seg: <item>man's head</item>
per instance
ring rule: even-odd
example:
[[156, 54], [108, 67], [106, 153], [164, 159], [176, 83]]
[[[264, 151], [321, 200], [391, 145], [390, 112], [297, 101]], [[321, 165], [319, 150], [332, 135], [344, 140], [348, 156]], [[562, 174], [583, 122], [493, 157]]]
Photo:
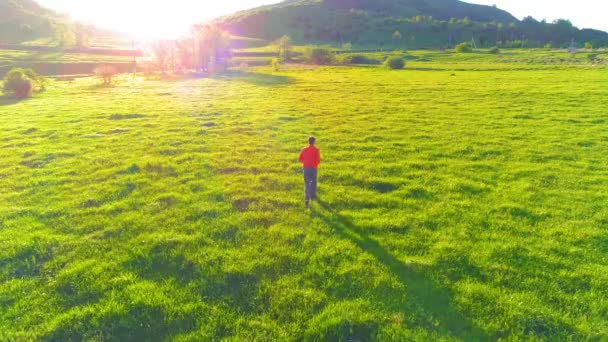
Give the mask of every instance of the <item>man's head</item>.
[[309, 136], [309, 144], [311, 145], [315, 145], [316, 141], [316, 138], [311, 136], [310, 138]]

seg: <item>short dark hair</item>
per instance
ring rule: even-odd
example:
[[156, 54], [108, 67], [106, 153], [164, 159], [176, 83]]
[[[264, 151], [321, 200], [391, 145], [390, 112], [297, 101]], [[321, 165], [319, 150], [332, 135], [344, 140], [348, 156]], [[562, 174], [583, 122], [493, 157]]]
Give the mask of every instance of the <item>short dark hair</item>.
[[309, 136], [309, 143], [310, 145], [314, 145], [316, 142], [316, 138], [311, 136], [310, 138]]

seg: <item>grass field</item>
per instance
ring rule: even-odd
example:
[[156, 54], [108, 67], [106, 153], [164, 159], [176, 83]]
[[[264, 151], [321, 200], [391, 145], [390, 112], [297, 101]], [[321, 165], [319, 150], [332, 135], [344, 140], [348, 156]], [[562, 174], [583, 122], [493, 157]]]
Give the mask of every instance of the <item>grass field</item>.
[[[295, 340], [491, 340], [520, 337], [548, 340], [602, 340], [608, 338], [608, 118], [608, 68], [592, 66], [497, 68], [495, 63], [478, 61], [460, 69], [437, 62], [425, 62], [424, 67], [392, 72], [381, 68], [321, 68], [273, 72], [267, 68], [222, 74], [212, 78], [161, 82], [126, 76], [111, 88], [99, 87], [94, 79], [78, 79], [71, 83], [52, 82], [46, 92], [19, 104], [3, 97], [0, 107], [0, 340]], [[295, 158], [310, 134], [316, 135], [324, 159], [320, 171], [320, 204], [304, 210], [301, 172]]]

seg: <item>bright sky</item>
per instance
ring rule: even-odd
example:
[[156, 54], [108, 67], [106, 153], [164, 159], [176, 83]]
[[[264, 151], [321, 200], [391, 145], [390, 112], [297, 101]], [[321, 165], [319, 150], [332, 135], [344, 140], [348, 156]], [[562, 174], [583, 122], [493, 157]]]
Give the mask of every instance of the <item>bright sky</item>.
[[239, 10], [280, 2], [279, 0], [147, 0], [36, 0], [42, 5], [62, 13], [69, 13], [75, 20], [92, 23], [102, 28], [106, 28], [132, 34], [140, 38], [172, 38], [188, 33], [192, 24], [200, 23], [218, 16], [234, 13]]
[[546, 19], [549, 22], [562, 18], [571, 20], [576, 27], [583, 28], [592, 28], [602, 30], [608, 32], [608, 22], [605, 15], [608, 9], [608, 3], [604, 0], [578, 0], [574, 1], [570, 0], [472, 0], [467, 2], [489, 5], [494, 5], [509, 12], [520, 19], [526, 16], [531, 15], [538, 20]]
[[[175, 37], [187, 32], [193, 23], [202, 22], [214, 17], [257, 6], [279, 2], [278, 0], [172, 0], [168, 1], [158, 0], [38, 0], [42, 5], [71, 15], [75, 20], [90, 22], [105, 28], [109, 28], [132, 34], [142, 38], [163, 37]], [[553, 0], [469, 0], [471, 2], [497, 6], [510, 12], [520, 19], [529, 14], [539, 20], [546, 19], [550, 21], [559, 18], [567, 18], [580, 28], [594, 28], [608, 31], [608, 22], [605, 18], [608, 7], [608, 2], [601, 0], [579, 0], [575, 1]]]

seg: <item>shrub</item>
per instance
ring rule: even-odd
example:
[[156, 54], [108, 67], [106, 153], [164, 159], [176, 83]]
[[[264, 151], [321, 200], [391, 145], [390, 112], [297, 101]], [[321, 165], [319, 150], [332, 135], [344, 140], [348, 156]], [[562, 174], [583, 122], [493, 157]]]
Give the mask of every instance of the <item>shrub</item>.
[[311, 48], [306, 51], [305, 57], [307, 61], [313, 64], [320, 65], [331, 65], [334, 60], [334, 56], [332, 52], [328, 49], [322, 48]]
[[464, 42], [459, 44], [458, 44], [455, 49], [456, 52], [459, 53], [469, 53], [473, 51], [472, 47], [470, 42]]
[[104, 85], [109, 85], [112, 83], [112, 79], [118, 74], [118, 71], [114, 66], [106, 64], [105, 65], [101, 65], [96, 68], [95, 68], [94, 72], [97, 77], [102, 80]]
[[5, 77], [3, 89], [4, 93], [8, 95], [12, 95], [17, 98], [21, 99], [29, 97], [32, 95], [33, 85], [33, 81], [29, 77], [19, 70], [12, 69]]
[[379, 60], [367, 57], [368, 56], [357, 54], [358, 55], [343, 54], [336, 56], [336, 60], [337, 64], [344, 65], [377, 65], [382, 63]]
[[546, 43], [548, 44], [545, 44], [544, 48], [548, 50], [551, 50], [553, 47], [554, 46], [550, 43]]
[[585, 49], [589, 50], [593, 49], [593, 45], [589, 42], [586, 42], [585, 45]]
[[45, 79], [37, 74], [36, 72], [31, 69], [13, 68], [6, 75], [4, 79], [3, 92], [8, 95], [11, 95], [19, 99], [23, 99], [31, 96], [34, 91], [40, 92], [45, 90]]
[[351, 58], [352, 60], [352, 64], [380, 64], [380, 61], [376, 59], [370, 58], [364, 55], [352, 55]]
[[29, 68], [25, 69], [20, 69], [23, 73], [33, 81], [33, 91], [37, 92], [41, 92], [45, 90], [46, 83], [46, 79], [42, 76], [36, 73], [33, 69]]
[[492, 47], [489, 51], [490, 54], [500, 54], [501, 52], [499, 48], [495, 46], [496, 47]]
[[349, 65], [353, 64], [351, 55], [339, 55], [337, 56], [336, 57], [336, 63], [340, 65]]
[[405, 66], [405, 60], [401, 57], [391, 57], [387, 59], [385, 63], [386, 67], [392, 70], [399, 70], [404, 68]]

